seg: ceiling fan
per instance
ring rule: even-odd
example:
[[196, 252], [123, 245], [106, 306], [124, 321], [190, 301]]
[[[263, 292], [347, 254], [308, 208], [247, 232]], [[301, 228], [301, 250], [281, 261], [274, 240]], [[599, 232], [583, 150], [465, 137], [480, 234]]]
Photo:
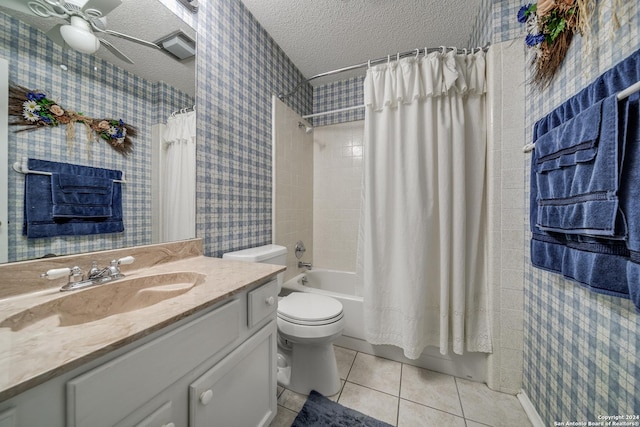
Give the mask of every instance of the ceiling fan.
[[3, 6], [25, 13], [45, 18], [54, 18], [65, 19], [68, 23], [57, 25], [46, 34], [57, 44], [65, 44], [78, 51], [89, 54], [96, 53], [101, 44], [119, 58], [131, 64], [135, 63], [107, 39], [97, 37], [96, 34], [107, 34], [117, 37], [155, 49], [161, 49], [161, 47], [151, 42], [132, 36], [107, 29], [107, 22], [106, 15], [122, 3], [120, 0], [3, 0]]

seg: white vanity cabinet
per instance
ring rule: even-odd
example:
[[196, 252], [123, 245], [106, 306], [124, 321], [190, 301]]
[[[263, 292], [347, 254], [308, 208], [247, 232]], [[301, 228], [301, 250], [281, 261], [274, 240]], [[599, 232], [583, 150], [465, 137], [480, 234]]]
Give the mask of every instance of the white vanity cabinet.
[[[277, 286], [275, 280], [259, 286], [255, 286], [221, 302], [213, 308], [193, 315], [155, 333], [143, 342], [130, 344], [126, 350], [66, 373], [0, 404], [0, 413], [5, 410], [13, 410], [15, 426], [33, 427], [38, 425], [76, 427], [123, 426], [156, 427], [218, 426], [231, 427], [268, 426], [276, 413], [276, 344], [277, 336], [275, 307], [272, 297], [277, 300]], [[39, 405], [48, 400], [48, 406]]]

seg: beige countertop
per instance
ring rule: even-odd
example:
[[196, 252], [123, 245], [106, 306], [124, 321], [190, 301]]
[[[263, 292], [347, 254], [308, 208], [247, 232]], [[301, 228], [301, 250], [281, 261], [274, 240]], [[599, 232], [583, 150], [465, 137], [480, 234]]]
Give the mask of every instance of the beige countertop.
[[[205, 279], [187, 292], [142, 308], [75, 325], [61, 326], [57, 314], [47, 317], [16, 331], [8, 327], [0, 327], [0, 402], [135, 341], [234, 295], [255, 284], [265, 282], [284, 270], [283, 266], [264, 264], [250, 264], [207, 257], [191, 253], [185, 259], [166, 259], [161, 262], [154, 261], [149, 265], [126, 265], [121, 268], [126, 277], [123, 281], [145, 276], [176, 272], [193, 272], [205, 275]], [[83, 290], [60, 292], [59, 285], [38, 290], [9, 296], [0, 296], [0, 322], [31, 307], [74, 294], [78, 303], [82, 303], [83, 292], [91, 298], [91, 290], [100, 287], [106, 287], [119, 283], [115, 281]], [[7, 269], [3, 278], [0, 266], [0, 280], [5, 281]], [[32, 269], [33, 265], [24, 265]]]

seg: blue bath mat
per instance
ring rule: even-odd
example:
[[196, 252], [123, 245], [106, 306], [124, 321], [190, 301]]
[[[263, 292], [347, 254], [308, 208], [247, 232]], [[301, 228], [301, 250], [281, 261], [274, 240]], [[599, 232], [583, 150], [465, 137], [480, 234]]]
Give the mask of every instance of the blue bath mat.
[[391, 425], [348, 408], [330, 400], [314, 390], [312, 390], [307, 400], [295, 419], [291, 427], [392, 427]]

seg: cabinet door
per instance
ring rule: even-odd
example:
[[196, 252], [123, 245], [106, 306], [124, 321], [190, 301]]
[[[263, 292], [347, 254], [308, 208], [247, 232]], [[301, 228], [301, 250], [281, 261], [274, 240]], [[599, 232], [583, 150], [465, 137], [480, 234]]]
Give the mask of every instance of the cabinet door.
[[[240, 337], [241, 319], [241, 301], [235, 299], [216, 309], [135, 349], [73, 379], [67, 383], [67, 427], [103, 427], [112, 426], [139, 408], [160, 392], [166, 389], [210, 357], [232, 345]], [[186, 389], [182, 393], [186, 397]]]
[[140, 422], [135, 425], [135, 427], [175, 427], [175, 423], [173, 422], [172, 411], [172, 402], [167, 402], [159, 408]]
[[276, 345], [277, 335], [276, 322], [273, 320], [189, 386], [189, 406], [190, 426], [194, 427], [239, 427], [268, 426], [277, 411], [276, 390]]

